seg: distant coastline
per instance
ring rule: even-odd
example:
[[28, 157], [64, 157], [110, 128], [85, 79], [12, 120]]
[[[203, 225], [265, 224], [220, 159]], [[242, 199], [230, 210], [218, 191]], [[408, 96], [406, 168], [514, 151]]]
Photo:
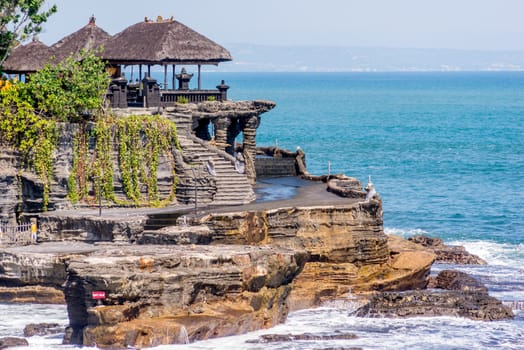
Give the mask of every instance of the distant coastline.
[[[220, 72], [419, 72], [434, 71], [438, 72], [469, 71], [524, 71], [524, 51], [498, 51], [476, 50], [435, 49], [370, 47], [298, 46], [270, 46], [247, 44], [227, 44], [235, 61], [225, 63], [220, 66]], [[206, 69], [212, 71], [214, 67], [206, 67]]]

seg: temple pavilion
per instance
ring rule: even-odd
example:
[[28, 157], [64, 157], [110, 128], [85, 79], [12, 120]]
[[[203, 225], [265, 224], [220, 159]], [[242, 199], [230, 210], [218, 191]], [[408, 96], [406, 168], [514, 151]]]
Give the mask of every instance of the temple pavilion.
[[[92, 15], [87, 25], [60, 40], [49, 47], [35, 39], [30, 44], [16, 46], [2, 67], [5, 73], [23, 75], [31, 74], [42, 68], [47, 63], [59, 62], [72, 54], [78, 53], [82, 50], [99, 50], [97, 54], [107, 62], [107, 69], [112, 78], [108, 93], [109, 105], [114, 108], [170, 106], [178, 102], [199, 102], [211, 100], [226, 100], [228, 87], [223, 81], [214, 90], [203, 90], [201, 82], [201, 66], [206, 65], [217, 65], [222, 62], [231, 61], [232, 57], [228, 50], [183, 24], [173, 19], [164, 19], [160, 16], [155, 20], [146, 18], [141, 22], [135, 24], [112, 36], [96, 25], [95, 19]], [[197, 89], [190, 89], [188, 85], [194, 74], [187, 73], [185, 66], [195, 66], [197, 71]], [[163, 82], [159, 82], [151, 77], [151, 69], [155, 65], [163, 68], [164, 74]], [[132, 71], [138, 67], [138, 80], [128, 80], [121, 72], [130, 67]], [[168, 76], [169, 70], [172, 76], [169, 82]], [[177, 66], [181, 67], [179, 73], [176, 72]]]

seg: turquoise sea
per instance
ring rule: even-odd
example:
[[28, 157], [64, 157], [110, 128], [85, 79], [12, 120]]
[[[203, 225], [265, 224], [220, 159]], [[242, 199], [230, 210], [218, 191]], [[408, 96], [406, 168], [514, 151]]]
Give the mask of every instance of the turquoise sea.
[[427, 231], [447, 240], [488, 240], [499, 243], [524, 244], [524, 73], [292, 73], [229, 74], [226, 81], [231, 86], [230, 95], [233, 99], [270, 99], [277, 103], [277, 108], [263, 116], [257, 137], [259, 144], [273, 145], [294, 150], [298, 145], [306, 152], [309, 172], [316, 174], [326, 174], [329, 160], [332, 172], [341, 172], [365, 182], [369, 174], [384, 200], [384, 219], [386, 227], [400, 229], [418, 229]]
[[[422, 234], [443, 238], [447, 244], [460, 244], [489, 262], [488, 266], [435, 266], [435, 271], [444, 268], [458, 268], [475, 276], [488, 286], [490, 293], [514, 308], [517, 317], [513, 321], [481, 322], [449, 317], [398, 319], [365, 319], [351, 316], [352, 302], [291, 314], [286, 323], [269, 330], [181, 346], [164, 346], [157, 349], [318, 349], [360, 347], [366, 349], [524, 349], [524, 194], [524, 72], [340, 73], [232, 73], [204, 72], [202, 78], [204, 88], [213, 88], [223, 78], [230, 87], [229, 98], [236, 100], [270, 99], [277, 103], [275, 110], [263, 115], [257, 138], [259, 145], [275, 145], [292, 150], [299, 146], [306, 152], [308, 169], [312, 174], [326, 174], [330, 161], [331, 171], [356, 177], [365, 183], [369, 174], [383, 199], [385, 232], [407, 236]], [[252, 344], [245, 341], [267, 333], [298, 334], [309, 332], [316, 334], [330, 334], [337, 331], [355, 333], [360, 338], [349, 341], [304, 341], [292, 343]], [[33, 340], [32, 348], [49, 347], [53, 340]], [[66, 309], [48, 308], [49, 317], [59, 317]], [[0, 324], [0, 334], [11, 334], [13, 330]], [[15, 314], [23, 314], [24, 310], [17, 310]]]

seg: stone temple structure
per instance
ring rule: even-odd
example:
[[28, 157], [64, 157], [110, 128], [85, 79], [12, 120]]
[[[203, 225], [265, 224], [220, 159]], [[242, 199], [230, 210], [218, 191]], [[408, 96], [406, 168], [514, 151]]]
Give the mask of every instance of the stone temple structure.
[[[31, 43], [14, 51], [11, 58], [12, 74], [30, 74], [46, 63], [59, 61], [84, 49], [104, 49], [98, 53], [107, 63], [108, 71], [115, 74], [107, 93], [108, 106], [113, 113], [123, 118], [127, 116], [160, 114], [176, 123], [181, 149], [176, 151], [173, 157], [176, 161], [169, 167], [164, 159], [159, 168], [157, 181], [161, 197], [166, 198], [176, 182], [176, 197], [166, 205], [181, 204], [193, 204], [233, 205], [249, 203], [255, 199], [253, 188], [256, 178], [255, 164], [256, 150], [256, 131], [260, 123], [261, 115], [275, 107], [275, 103], [268, 101], [233, 102], [227, 99], [228, 87], [223, 80], [216, 90], [202, 90], [200, 78], [202, 65], [215, 65], [233, 59], [226, 49], [188, 27], [172, 19], [145, 20], [131, 26], [112, 36], [96, 25], [94, 17], [91, 17], [88, 24], [49, 47], [35, 40]], [[0, 147], [0, 221], [14, 222], [15, 218], [32, 217], [45, 210], [67, 209], [72, 207], [68, 194], [68, 184], [74, 157], [73, 147], [75, 136], [80, 128], [93, 129], [92, 123], [85, 125], [64, 123], [59, 126], [59, 141], [53, 157], [53, 169], [49, 189], [49, 202], [46, 206], [43, 199], [45, 186], [36, 174], [24, 167], [20, 154], [5, 145]], [[129, 81], [120, 73], [125, 66], [139, 66], [142, 78], [142, 66], [148, 67], [141, 81]], [[127, 199], [122, 190], [122, 174], [116, 170], [114, 177], [116, 199], [124, 203]], [[38, 56], [33, 59], [25, 58], [23, 66], [15, 65], [14, 59], [34, 47], [38, 47]], [[176, 74], [176, 66], [196, 66], [198, 70], [198, 86], [194, 89], [189, 88], [193, 75], [184, 67]], [[164, 85], [150, 77], [151, 66], [163, 66], [165, 74]], [[118, 140], [114, 139], [111, 153], [115, 170], [119, 167], [118, 152]], [[172, 68], [172, 89], [168, 89], [167, 68]], [[96, 139], [91, 137], [89, 141], [91, 156], [95, 151]], [[94, 179], [90, 179], [91, 183], [90, 193], [96, 193]], [[115, 203], [105, 201], [100, 205], [111, 208]], [[77, 203], [76, 207], [93, 205], [86, 203]], [[241, 133], [244, 139], [236, 140]], [[179, 81], [175, 90], [175, 79]], [[176, 179], [173, 171], [171, 167], [175, 167]]]

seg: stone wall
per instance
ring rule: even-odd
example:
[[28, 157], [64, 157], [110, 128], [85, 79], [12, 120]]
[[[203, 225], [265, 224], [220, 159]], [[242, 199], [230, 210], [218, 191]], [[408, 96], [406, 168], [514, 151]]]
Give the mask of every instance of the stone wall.
[[272, 177], [293, 176], [297, 176], [296, 166], [296, 162], [294, 158], [283, 158], [261, 157], [255, 157], [255, 164], [256, 174], [258, 178], [263, 177]]

